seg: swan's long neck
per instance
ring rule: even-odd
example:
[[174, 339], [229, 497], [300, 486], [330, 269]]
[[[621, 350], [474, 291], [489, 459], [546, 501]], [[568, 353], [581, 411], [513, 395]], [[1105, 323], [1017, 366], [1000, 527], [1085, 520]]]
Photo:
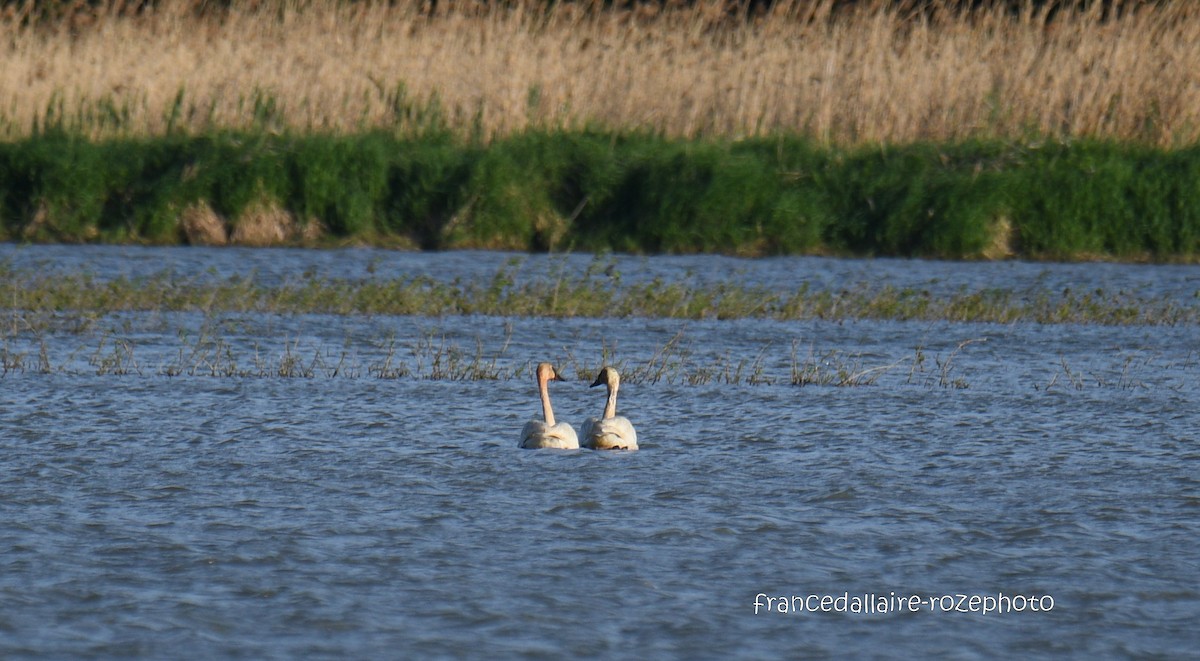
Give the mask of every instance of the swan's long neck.
[[548, 386], [548, 380], [544, 378], [539, 378], [539, 386], [545, 423], [549, 426], [553, 427], [556, 423], [550, 400]]
[[608, 384], [608, 394], [606, 404], [604, 411], [604, 419], [610, 419], [616, 416], [616, 403], [618, 387], [618, 384]]

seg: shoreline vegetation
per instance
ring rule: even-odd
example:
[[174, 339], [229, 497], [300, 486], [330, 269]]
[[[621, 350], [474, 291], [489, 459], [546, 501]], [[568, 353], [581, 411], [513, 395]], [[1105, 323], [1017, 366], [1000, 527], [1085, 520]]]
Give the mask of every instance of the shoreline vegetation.
[[[0, 15], [0, 138], [19, 139], [44, 126], [64, 123], [90, 139], [269, 129], [294, 133], [422, 132], [433, 121], [455, 134], [488, 141], [533, 130], [573, 132], [589, 127], [654, 134], [677, 139], [739, 139], [783, 134], [804, 136], [822, 145], [898, 144], [986, 139], [1113, 140], [1172, 148], [1200, 141], [1200, 8], [1193, 3], [1132, 0], [760, 0], [751, 16], [733, 17], [729, 11], [752, 3], [735, 0], [613, 2], [561, 0], [557, 2], [269, 0], [232, 2], [205, 0], [99, 1], [5, 3]], [[41, 20], [28, 12], [60, 6]]]
[[375, 245], [409, 249], [490, 249], [586, 252], [876, 255], [970, 259], [1200, 261], [1200, 7], [1195, 3], [1090, 2], [1051, 12], [1052, 3], [986, 3], [967, 11], [946, 0], [924, 3], [779, 0], [760, 12], [731, 19], [724, 2], [638, 4], [629, 9], [604, 3], [312, 2], [215, 3], [163, 0], [155, 3], [96, 3], [47, 19], [12, 10], [0, 13], [0, 241], [223, 245]]
[[590, 131], [522, 133], [481, 145], [439, 132], [403, 139], [382, 131], [347, 136], [244, 133], [85, 140], [69, 133], [50, 130], [17, 142], [0, 143], [0, 240], [24, 242], [89, 242], [210, 245], [370, 245], [406, 249], [491, 249], [543, 252], [720, 253], [747, 256], [798, 254], [943, 258], [1195, 262], [1200, 253], [1200, 146], [1173, 150], [1096, 141], [919, 143], [889, 146], [821, 147], [804, 138], [778, 136], [730, 142]]

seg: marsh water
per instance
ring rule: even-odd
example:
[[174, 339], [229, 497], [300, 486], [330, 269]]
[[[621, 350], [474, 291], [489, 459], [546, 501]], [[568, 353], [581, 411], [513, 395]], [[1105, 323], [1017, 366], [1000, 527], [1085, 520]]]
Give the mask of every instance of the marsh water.
[[[174, 313], [157, 311], [108, 315], [81, 326], [66, 319], [35, 335], [5, 320], [5, 350], [21, 357], [0, 379], [0, 655], [4, 658], [715, 658], [1026, 657], [1181, 658], [1200, 650], [1200, 339], [1194, 326], [1004, 325], [937, 322], [415, 317]], [[1001, 286], [1018, 292], [1116, 290], [1196, 305], [1200, 268], [1185, 266], [616, 256], [607, 264], [627, 278], [697, 283], [734, 281], [780, 288], [888, 284], [948, 292]], [[494, 253], [0, 246], [0, 256], [12, 269], [91, 274], [98, 279], [159, 273], [283, 282], [293, 277], [486, 279], [504, 267], [527, 279], [595, 265], [592, 256], [517, 256]], [[558, 362], [571, 381], [552, 384], [555, 412], [577, 427], [604, 404], [585, 371], [609, 358], [628, 366], [618, 408], [636, 424], [642, 447], [637, 453], [517, 450], [517, 432], [540, 409], [528, 365], [542, 359]], [[853, 612], [852, 601], [862, 595], [889, 608]], [[979, 605], [1007, 596], [1009, 612], [981, 612]]]

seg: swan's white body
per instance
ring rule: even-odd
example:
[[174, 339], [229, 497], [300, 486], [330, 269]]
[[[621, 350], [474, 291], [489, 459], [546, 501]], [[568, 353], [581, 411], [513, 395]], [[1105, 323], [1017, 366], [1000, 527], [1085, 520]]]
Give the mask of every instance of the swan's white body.
[[628, 418], [616, 415], [616, 399], [620, 381], [618, 372], [610, 367], [603, 367], [591, 388], [603, 384], [607, 385], [607, 400], [602, 418], [589, 418], [582, 427], [584, 447], [599, 450], [638, 450], [637, 433]]
[[543, 420], [532, 419], [525, 424], [522, 430], [519, 447], [527, 449], [549, 448], [562, 449], [576, 449], [580, 447], [575, 430], [566, 422], [556, 422], [549, 397], [548, 382], [552, 380], [564, 380], [549, 363], [542, 363], [537, 366], [536, 375], [543, 411]]
[[638, 450], [636, 432], [628, 418], [616, 415], [612, 418], [592, 418], [586, 421], [582, 429], [584, 437], [584, 447], [597, 450]]

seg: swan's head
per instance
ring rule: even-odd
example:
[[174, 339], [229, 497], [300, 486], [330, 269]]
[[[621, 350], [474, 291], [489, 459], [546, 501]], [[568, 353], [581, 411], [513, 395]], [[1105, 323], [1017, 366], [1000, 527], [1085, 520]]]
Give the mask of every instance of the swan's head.
[[620, 380], [619, 373], [612, 367], [605, 366], [600, 371], [597, 377], [590, 387], [594, 387], [602, 385], [606, 385], [613, 390], [619, 385]]
[[539, 383], [551, 381], [567, 381], [555, 369], [551, 363], [543, 362], [538, 364], [536, 371], [536, 377]]

